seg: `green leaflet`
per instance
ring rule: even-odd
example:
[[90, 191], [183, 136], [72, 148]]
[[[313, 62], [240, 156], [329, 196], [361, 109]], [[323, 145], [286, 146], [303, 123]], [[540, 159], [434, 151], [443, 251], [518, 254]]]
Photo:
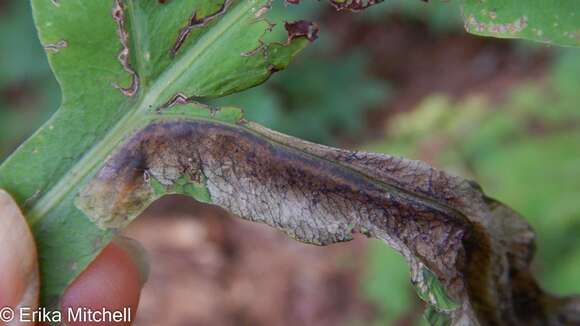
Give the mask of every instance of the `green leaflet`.
[[448, 295], [444, 287], [433, 273], [427, 268], [422, 266], [413, 281], [418, 296], [427, 303], [427, 307], [424, 313], [424, 317], [431, 326], [444, 326], [451, 325], [451, 317], [448, 313], [460, 307], [460, 305], [453, 301]]
[[434, 274], [430, 270], [425, 267], [422, 267], [416, 280], [414, 280], [417, 293], [420, 298], [426, 302], [434, 306], [437, 310], [448, 311], [456, 309], [460, 306], [452, 300], [447, 294], [444, 288]]
[[[308, 44], [307, 35], [295, 34], [279, 43], [265, 43], [261, 40], [269, 31], [270, 23], [264, 19], [270, 3], [266, 0], [228, 1], [212, 0], [155, 1], [79, 0], [57, 1], [32, 0], [33, 12], [40, 40], [47, 52], [50, 64], [62, 90], [62, 106], [52, 118], [0, 166], [0, 188], [6, 189], [20, 204], [31, 225], [39, 247], [41, 274], [43, 280], [42, 303], [54, 307], [63, 290], [84, 268], [112, 237], [112, 231], [98, 229], [74, 204], [75, 196], [115, 147], [134, 130], [147, 124], [149, 115], [172, 105], [188, 101], [189, 97], [218, 97], [246, 89], [264, 81], [274, 72], [285, 68], [293, 57]], [[239, 110], [224, 109], [211, 117], [233, 121], [240, 118]], [[175, 191], [194, 192], [198, 190], [184, 187]]]
[[530, 0], [526, 1], [508, 0], [463, 0], [463, 13], [466, 30], [473, 34], [506, 38], [521, 38], [550, 44], [576, 47], [580, 46], [580, 1], [571, 0]]
[[427, 306], [423, 315], [427, 322], [431, 326], [447, 326], [452, 324], [452, 318], [450, 313], [460, 307], [460, 305], [452, 300], [447, 293], [444, 287], [438, 279], [436, 275], [427, 268], [423, 266], [421, 266], [412, 281], [415, 287], [416, 293], [423, 301], [427, 303]]
[[430, 326], [448, 326], [452, 324], [451, 318], [444, 312], [441, 312], [432, 306], [428, 306], [425, 312], [424, 313], [424, 317], [427, 321]]

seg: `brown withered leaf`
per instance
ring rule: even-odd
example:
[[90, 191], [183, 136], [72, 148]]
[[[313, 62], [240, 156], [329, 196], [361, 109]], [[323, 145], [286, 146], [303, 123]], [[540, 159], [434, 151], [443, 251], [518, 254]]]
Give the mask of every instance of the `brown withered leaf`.
[[77, 206], [103, 228], [121, 228], [161, 194], [158, 189], [169, 192], [184, 179], [204, 189], [207, 196], [193, 196], [220, 206], [241, 218], [267, 224], [302, 242], [323, 246], [352, 239], [353, 233], [360, 233], [383, 240], [406, 258], [411, 267], [411, 281], [416, 284], [420, 296], [439, 314], [445, 315], [453, 325], [566, 325], [580, 322], [578, 299], [559, 299], [542, 292], [528, 270], [533, 254], [534, 234], [527, 223], [516, 213], [502, 204], [485, 196], [477, 184], [438, 170], [422, 162], [384, 155], [343, 150], [318, 145], [283, 135], [242, 119], [234, 124], [217, 121], [173, 118], [154, 123], [138, 132], [113, 154], [77, 199]]

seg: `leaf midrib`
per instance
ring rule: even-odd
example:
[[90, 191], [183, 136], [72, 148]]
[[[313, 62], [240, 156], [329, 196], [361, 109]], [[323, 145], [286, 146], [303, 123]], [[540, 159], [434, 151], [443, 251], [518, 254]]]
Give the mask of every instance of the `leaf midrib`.
[[[162, 73], [154, 82], [148, 92], [140, 91], [139, 95], [143, 99], [129, 111], [119, 122], [112, 127], [102, 140], [85, 153], [78, 163], [73, 166], [60, 180], [33, 205], [27, 215], [29, 224], [33, 226], [39, 221], [52, 209], [58, 205], [78, 184], [107, 159], [106, 158], [126, 136], [149, 121], [154, 116], [148, 115], [146, 111], [151, 111], [155, 103], [173, 83], [182, 76], [190, 65], [197, 58], [201, 57], [214, 43], [243, 17], [252, 5], [252, 1], [245, 1], [236, 6], [232, 6], [230, 13], [225, 15], [193, 46], [188, 49], [176, 62]], [[122, 109], [128, 105], [120, 105]], [[144, 73], [139, 70], [139, 74]]]

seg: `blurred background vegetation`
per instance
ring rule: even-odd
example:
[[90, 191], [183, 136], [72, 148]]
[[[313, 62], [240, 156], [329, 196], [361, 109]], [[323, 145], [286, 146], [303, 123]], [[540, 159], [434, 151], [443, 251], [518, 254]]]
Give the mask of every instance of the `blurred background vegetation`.
[[[580, 77], [580, 51], [517, 41], [482, 38], [466, 34], [461, 24], [459, 8], [453, 3], [390, 0], [362, 14], [336, 13], [324, 4], [314, 1], [287, 8], [279, 5], [270, 15], [287, 14], [320, 22], [320, 39], [303, 53], [288, 70], [277, 74], [265, 84], [243, 93], [216, 100], [215, 104], [230, 104], [243, 107], [248, 118], [279, 131], [324, 144], [387, 153], [427, 161], [438, 167], [478, 181], [488, 194], [512, 206], [528, 219], [538, 233], [538, 248], [534, 269], [544, 287], [558, 294], [580, 293]], [[28, 1], [2, 0], [0, 4], [0, 159], [4, 158], [50, 116], [59, 105], [59, 92], [35, 34]], [[408, 270], [401, 257], [379, 243], [366, 241], [362, 249], [351, 249], [365, 257], [355, 263], [338, 255], [331, 268], [350, 270], [355, 280], [350, 286], [357, 294], [336, 292], [364, 303], [365, 308], [341, 316], [340, 322], [346, 325], [413, 325], [421, 323], [421, 307], [408, 281]], [[289, 325], [293, 317], [282, 317], [269, 325]], [[268, 324], [255, 318], [251, 325]]]

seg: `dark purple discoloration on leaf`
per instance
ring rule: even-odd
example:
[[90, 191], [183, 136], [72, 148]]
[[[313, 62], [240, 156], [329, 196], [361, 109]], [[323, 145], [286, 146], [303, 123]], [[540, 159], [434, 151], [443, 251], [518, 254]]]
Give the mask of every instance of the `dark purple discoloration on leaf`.
[[318, 36], [318, 32], [319, 30], [318, 26], [314, 23], [308, 21], [302, 20], [291, 22], [286, 22], [284, 26], [288, 33], [288, 37], [289, 41], [291, 41], [296, 38], [301, 37], [305, 37], [311, 42], [316, 40]]
[[321, 146], [282, 135], [251, 123], [238, 126], [204, 120], [174, 120], [153, 124], [137, 133], [114, 154], [87, 187], [81, 193], [76, 204], [101, 225], [113, 225], [129, 217], [134, 217], [150, 203], [152, 190], [150, 183], [153, 179], [164, 185], [170, 185], [183, 176], [205, 185], [213, 203], [222, 207], [243, 218], [267, 224], [283, 231], [297, 240], [316, 245], [325, 245], [350, 240], [355, 232], [382, 239], [406, 257], [410, 264], [413, 277], [425, 266], [435, 274], [453, 300], [461, 306], [448, 314], [457, 322], [488, 324], [554, 324], [554, 318], [576, 318], [566, 311], [570, 301], [557, 301], [540, 290], [529, 272], [534, 236], [528, 224], [509, 208], [485, 196], [476, 184], [435, 169], [423, 163], [384, 155], [348, 151]]

